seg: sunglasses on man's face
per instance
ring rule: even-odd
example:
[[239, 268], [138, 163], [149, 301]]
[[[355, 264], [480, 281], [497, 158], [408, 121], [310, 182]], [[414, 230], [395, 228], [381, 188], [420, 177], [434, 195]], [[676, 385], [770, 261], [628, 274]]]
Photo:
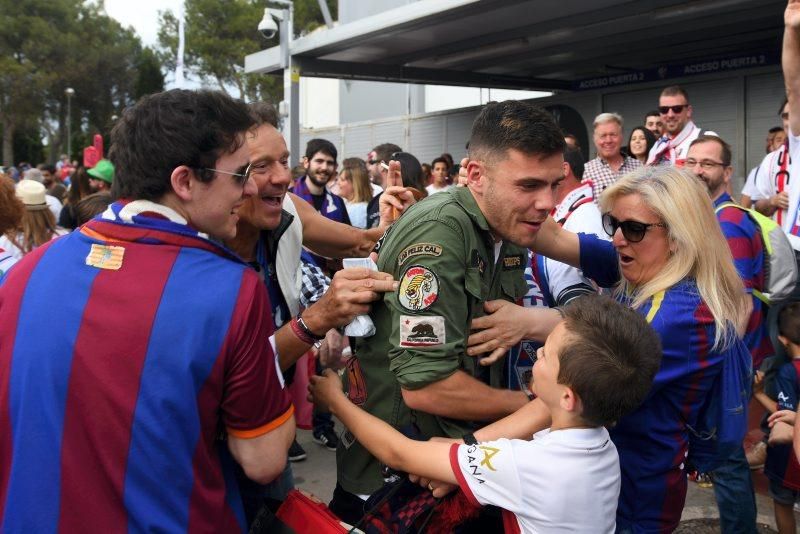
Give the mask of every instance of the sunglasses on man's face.
[[667, 227], [666, 223], [645, 223], [632, 220], [620, 221], [608, 213], [602, 215], [602, 223], [604, 231], [610, 236], [613, 237], [619, 227], [624, 237], [627, 242], [636, 243], [642, 241], [647, 231], [651, 227]]
[[784, 112], [780, 113], [780, 118], [783, 120], [788, 120], [789, 116], [789, 113], [787, 112]]
[[684, 105], [662, 106], [658, 107], [660, 114], [664, 115], [668, 114], [670, 109], [675, 114], [681, 113], [684, 109], [688, 107], [688, 103]]

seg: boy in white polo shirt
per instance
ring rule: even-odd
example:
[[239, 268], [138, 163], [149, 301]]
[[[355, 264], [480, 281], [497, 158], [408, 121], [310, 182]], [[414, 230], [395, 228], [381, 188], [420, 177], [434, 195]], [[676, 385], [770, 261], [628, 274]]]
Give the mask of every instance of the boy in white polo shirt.
[[[362, 445], [388, 466], [428, 479], [459, 485], [471, 502], [481, 505], [495, 505], [504, 509], [504, 523], [526, 532], [613, 532], [620, 485], [620, 472], [617, 452], [605, 428], [639, 405], [649, 392], [661, 358], [661, 347], [657, 336], [641, 315], [607, 297], [588, 295], [577, 299], [564, 308], [564, 320], [554, 329], [537, 355], [530, 388], [551, 411], [550, 429], [536, 433], [531, 441], [501, 439], [478, 444], [472, 434], [465, 435], [464, 444], [435, 441], [422, 442], [409, 439], [384, 422], [362, 410], [349, 401], [336, 374], [328, 370], [324, 377], [312, 377], [309, 388], [316, 403], [329, 407]], [[518, 415], [518, 411], [496, 425], [501, 428]]]

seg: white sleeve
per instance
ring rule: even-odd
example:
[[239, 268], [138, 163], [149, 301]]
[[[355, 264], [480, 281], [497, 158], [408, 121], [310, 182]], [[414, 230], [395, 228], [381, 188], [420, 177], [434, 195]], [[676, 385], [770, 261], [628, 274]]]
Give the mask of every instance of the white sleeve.
[[758, 167], [754, 181], [755, 194], [750, 196], [754, 200], [767, 199], [773, 196], [776, 192], [774, 177], [770, 171], [771, 170], [772, 162], [775, 157], [775, 152], [766, 155]]
[[[561, 262], [556, 261], [546, 257], [544, 261], [549, 291], [554, 301], [558, 301], [560, 296], [565, 289], [581, 284], [593, 286], [592, 282], [584, 276], [581, 270]], [[610, 240], [609, 236], [603, 231], [600, 211], [596, 204], [588, 203], [580, 206], [568, 217], [564, 224], [564, 228], [574, 233], [581, 232], [595, 235], [601, 239]]]
[[757, 165], [750, 171], [745, 181], [741, 194], [749, 197], [753, 200], [757, 200], [761, 198], [755, 185], [755, 180], [759, 166]]
[[[521, 497], [522, 491], [515, 454], [514, 440], [501, 439], [476, 445], [454, 444], [450, 451], [451, 466], [462, 490], [469, 501], [477, 505], [494, 505], [513, 512], [519, 510], [523, 501]], [[527, 463], [533, 459], [524, 459]]]

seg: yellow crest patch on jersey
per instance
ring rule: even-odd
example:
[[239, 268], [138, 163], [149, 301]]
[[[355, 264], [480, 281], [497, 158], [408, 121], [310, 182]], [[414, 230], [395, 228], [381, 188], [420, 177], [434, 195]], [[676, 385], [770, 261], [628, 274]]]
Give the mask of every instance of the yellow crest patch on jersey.
[[90, 251], [85, 260], [86, 265], [102, 269], [113, 270], [118, 270], [122, 267], [125, 250], [125, 247], [93, 244]]

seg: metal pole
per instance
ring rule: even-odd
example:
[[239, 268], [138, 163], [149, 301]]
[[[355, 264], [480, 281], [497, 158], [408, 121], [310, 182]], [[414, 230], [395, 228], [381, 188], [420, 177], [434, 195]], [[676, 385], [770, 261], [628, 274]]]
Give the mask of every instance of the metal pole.
[[71, 99], [75, 92], [73, 88], [69, 87], [65, 89], [65, 93], [67, 98], [67, 151], [68, 159], [71, 163], [72, 160], [71, 143]]
[[293, 39], [293, 4], [289, 3], [288, 9], [284, 10], [281, 25], [280, 43], [284, 69], [284, 103], [286, 115], [284, 121], [284, 133], [290, 154], [290, 161], [292, 168], [298, 164], [300, 155], [299, 128], [299, 90], [300, 68], [294, 64], [291, 53], [291, 46]]

